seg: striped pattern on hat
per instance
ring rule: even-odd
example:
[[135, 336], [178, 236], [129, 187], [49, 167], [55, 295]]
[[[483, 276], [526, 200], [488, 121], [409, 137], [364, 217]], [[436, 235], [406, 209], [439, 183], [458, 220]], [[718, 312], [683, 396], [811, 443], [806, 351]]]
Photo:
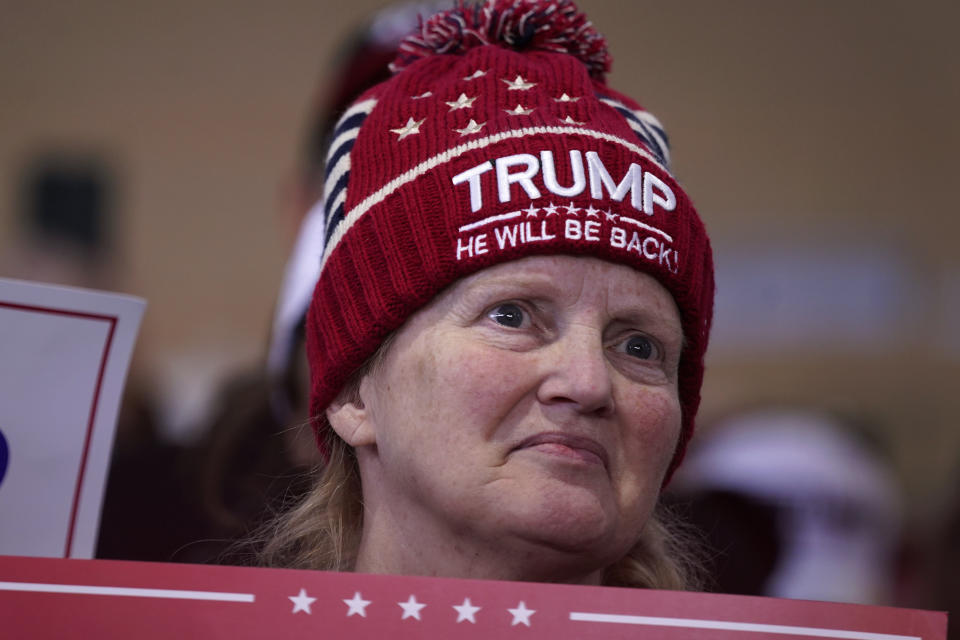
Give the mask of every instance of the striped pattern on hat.
[[327, 235], [327, 243], [334, 229], [344, 217], [344, 205], [346, 197], [346, 190], [350, 173], [350, 154], [363, 123], [376, 104], [376, 100], [368, 99], [355, 104], [348, 109], [335, 126], [326, 161], [325, 183], [323, 197], [324, 209], [327, 213], [326, 223]]

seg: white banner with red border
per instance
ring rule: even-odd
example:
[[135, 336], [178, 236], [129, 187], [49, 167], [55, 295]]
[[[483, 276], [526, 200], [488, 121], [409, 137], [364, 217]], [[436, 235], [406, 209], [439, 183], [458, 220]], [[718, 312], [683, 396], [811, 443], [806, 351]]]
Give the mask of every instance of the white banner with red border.
[[0, 278], [0, 524], [0, 554], [61, 557], [92, 558], [96, 541], [101, 506], [121, 396], [145, 301], [130, 296], [11, 280]]

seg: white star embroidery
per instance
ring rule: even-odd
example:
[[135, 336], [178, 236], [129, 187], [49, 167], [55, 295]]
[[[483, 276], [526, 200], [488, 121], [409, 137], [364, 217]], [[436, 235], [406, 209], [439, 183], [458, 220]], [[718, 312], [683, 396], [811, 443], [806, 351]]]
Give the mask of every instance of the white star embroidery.
[[457, 100], [452, 102], [445, 102], [450, 107], [450, 111], [467, 108], [471, 108], [473, 103], [476, 99], [476, 96], [472, 97], [467, 97], [465, 93], [461, 93]]
[[544, 212], [545, 211], [547, 216], [553, 215], [557, 215], [557, 206], [553, 205], [552, 201], [548, 206], [544, 208]]
[[349, 617], [356, 614], [362, 617], [366, 617], [366, 608], [371, 602], [362, 598], [361, 593], [356, 591], [352, 599], [344, 599], [343, 602], [348, 605], [349, 609], [347, 615]]
[[578, 101], [581, 97], [570, 97], [567, 93], [563, 93], [559, 98], [554, 98], [554, 101], [559, 102], [574, 102]]
[[511, 626], [519, 624], [523, 624], [529, 627], [531, 626], [530, 618], [535, 612], [535, 610], [527, 609], [524, 601], [520, 601], [517, 608], [507, 610], [509, 611], [513, 617], [511, 624]]
[[453, 608], [457, 611], [458, 615], [456, 622], [459, 623], [463, 621], [467, 621], [476, 624], [475, 615], [481, 608], [472, 604], [469, 598], [466, 598], [461, 605], [453, 605]]
[[528, 115], [533, 112], [533, 108], [524, 108], [519, 102], [514, 109], [504, 110], [507, 113], [511, 115]]
[[463, 78], [463, 80], [468, 81], [476, 79], [485, 76], [487, 73], [487, 71], [478, 69], [471, 75]]
[[564, 207], [567, 211], [568, 215], [572, 215], [576, 216], [581, 209], [575, 206], [571, 200], [570, 204]]
[[425, 120], [425, 118], [415, 122], [411, 116], [405, 125], [399, 128], [389, 130], [392, 132], [398, 134], [398, 141], [403, 139], [408, 136], [420, 133], [419, 129]]
[[589, 217], [599, 217], [599, 210], [594, 208], [591, 204], [585, 211], [586, 215]]
[[618, 216], [619, 215], [612, 213], [609, 209], [603, 212], [607, 221], [613, 221], [615, 222]]
[[517, 75], [517, 77], [513, 80], [502, 79], [508, 86], [508, 90], [527, 90], [535, 86], [537, 83], [528, 82], [521, 75]]
[[480, 123], [478, 124], [475, 120], [471, 119], [468, 124], [464, 129], [453, 129], [463, 136], [469, 135], [477, 133], [484, 127], [486, 123]]
[[312, 603], [316, 601], [316, 597], [309, 597], [306, 593], [305, 589], [301, 588], [297, 596], [287, 596], [294, 603], [292, 613], [296, 613], [302, 611], [308, 614], [312, 614], [310, 607]]
[[572, 117], [568, 115], [563, 120], [563, 122], [567, 124], [578, 125], [583, 125], [584, 123], [579, 121], [575, 121]]
[[537, 217], [537, 215], [538, 209], [532, 205], [530, 207], [524, 210], [523, 211], [528, 215], [525, 217]]
[[433, 96], [432, 92], [428, 90], [423, 93], [419, 95], [415, 96], [412, 97], [413, 100], [418, 100], [427, 98]]
[[406, 619], [411, 617], [421, 621], [420, 612], [427, 605], [424, 603], [420, 603], [416, 600], [415, 595], [410, 595], [407, 601], [397, 603], [403, 610], [401, 620]]

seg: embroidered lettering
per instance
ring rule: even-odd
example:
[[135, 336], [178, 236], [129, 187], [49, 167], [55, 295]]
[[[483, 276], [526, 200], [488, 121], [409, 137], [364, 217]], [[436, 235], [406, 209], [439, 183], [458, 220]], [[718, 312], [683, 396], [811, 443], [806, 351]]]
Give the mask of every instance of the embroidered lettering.
[[494, 167], [490, 160], [463, 172], [453, 177], [452, 182], [455, 186], [468, 181], [472, 213], [478, 211], [482, 205], [482, 197], [480, 181], [480, 176]]
[[[538, 159], [533, 155], [523, 153], [499, 158], [495, 160], [499, 200], [502, 204], [511, 200], [510, 186], [515, 183], [519, 183], [530, 199], [536, 199], [540, 197], [540, 192], [532, 182], [532, 178], [538, 173], [540, 166]], [[509, 168], [519, 165], [526, 165], [526, 169], [518, 173], [509, 173]]]
[[631, 207], [652, 216], [656, 207], [669, 212], [675, 210], [677, 205], [676, 195], [667, 183], [651, 172], [644, 172], [638, 164], [632, 162], [618, 182], [611, 175], [596, 151], [586, 151], [586, 168], [584, 164], [584, 155], [580, 150], [569, 150], [570, 172], [572, 183], [568, 186], [561, 185], [557, 179], [556, 160], [551, 150], [542, 150], [538, 156], [526, 153], [515, 154], [484, 162], [452, 177], [453, 186], [468, 183], [471, 211], [476, 212], [483, 207], [483, 175], [494, 168], [499, 203], [507, 203], [513, 199], [513, 185], [519, 185], [530, 200], [541, 198], [541, 190], [533, 180], [541, 173], [542, 186], [550, 193], [566, 198], [580, 195], [586, 190], [588, 179], [590, 196], [596, 200], [611, 199], [618, 202], [624, 201], [629, 193]]
[[549, 192], [564, 197], [576, 197], [584, 191], [586, 184], [586, 180], [581, 152], [577, 150], [570, 149], [570, 164], [573, 177], [573, 184], [567, 188], [558, 184], [553, 154], [550, 150], [545, 150], [540, 153], [544, 185]]

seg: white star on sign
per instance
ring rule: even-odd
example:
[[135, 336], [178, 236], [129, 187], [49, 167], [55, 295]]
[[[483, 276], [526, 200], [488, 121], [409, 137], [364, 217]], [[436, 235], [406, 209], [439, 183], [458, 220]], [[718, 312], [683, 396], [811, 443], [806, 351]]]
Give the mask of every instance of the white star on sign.
[[520, 75], [516, 75], [518, 76], [513, 80], [502, 79], [508, 86], [508, 90], [527, 90], [535, 86], [536, 83], [529, 82]]
[[585, 123], [578, 121], [576, 121], [569, 115], [561, 121], [567, 124], [578, 125], [582, 125]]
[[537, 217], [537, 215], [538, 209], [532, 205], [530, 207], [524, 210], [523, 210], [527, 215], [527, 217]]
[[405, 125], [399, 128], [390, 130], [390, 131], [399, 135], [398, 141], [403, 139], [408, 136], [420, 133], [419, 129], [425, 120], [425, 118], [415, 122], [411, 116]]
[[589, 217], [599, 217], [599, 210], [594, 208], [591, 204], [585, 211], [586, 215]]
[[466, 108], [471, 108], [473, 103], [476, 99], [476, 96], [472, 97], [467, 97], [465, 93], [461, 93], [457, 100], [452, 102], [445, 102], [450, 107], [450, 111]]
[[603, 212], [607, 221], [613, 221], [615, 222], [618, 216], [619, 215], [612, 213], [609, 209]]
[[557, 102], [574, 102], [578, 101], [581, 97], [570, 97], [567, 93], [563, 93], [559, 98], [553, 98]]
[[478, 69], [471, 75], [463, 78], [463, 80], [467, 81], [476, 79], [485, 76], [487, 73], [487, 71]]
[[343, 602], [348, 605], [349, 609], [347, 615], [349, 617], [355, 614], [359, 615], [362, 617], [366, 617], [366, 608], [371, 602], [362, 598], [361, 593], [356, 591], [352, 599], [344, 599]]
[[507, 609], [512, 614], [513, 618], [510, 626], [513, 626], [519, 624], [523, 624], [529, 627], [531, 626], [530, 618], [535, 612], [535, 610], [527, 609], [524, 601], [520, 601], [518, 607], [513, 609]]
[[575, 207], [573, 202], [571, 200], [570, 204], [564, 207], [569, 215], [578, 215], [578, 212], [582, 209]]
[[465, 598], [464, 602], [460, 605], [453, 605], [453, 608], [457, 611], [458, 615], [456, 622], [459, 623], [463, 621], [467, 621], [476, 624], [475, 615], [482, 607], [473, 606], [469, 598]]
[[471, 119], [468, 124], [464, 129], [453, 129], [463, 136], [469, 135], [477, 133], [484, 127], [486, 123], [482, 123], [478, 124], [475, 120]]
[[557, 206], [553, 205], [552, 201], [548, 206], [544, 208], [545, 213], [546, 211], [547, 216], [553, 215], [557, 215]]
[[504, 110], [507, 113], [511, 115], [528, 115], [533, 112], [533, 108], [524, 108], [519, 102], [514, 109]]
[[403, 609], [401, 620], [411, 617], [421, 621], [420, 612], [427, 604], [417, 602], [415, 595], [410, 595], [408, 601], [396, 603]]
[[297, 596], [287, 596], [294, 603], [292, 613], [296, 613], [302, 611], [308, 614], [312, 614], [310, 607], [312, 603], [316, 601], [316, 597], [309, 597], [306, 593], [305, 589], [301, 588]]

